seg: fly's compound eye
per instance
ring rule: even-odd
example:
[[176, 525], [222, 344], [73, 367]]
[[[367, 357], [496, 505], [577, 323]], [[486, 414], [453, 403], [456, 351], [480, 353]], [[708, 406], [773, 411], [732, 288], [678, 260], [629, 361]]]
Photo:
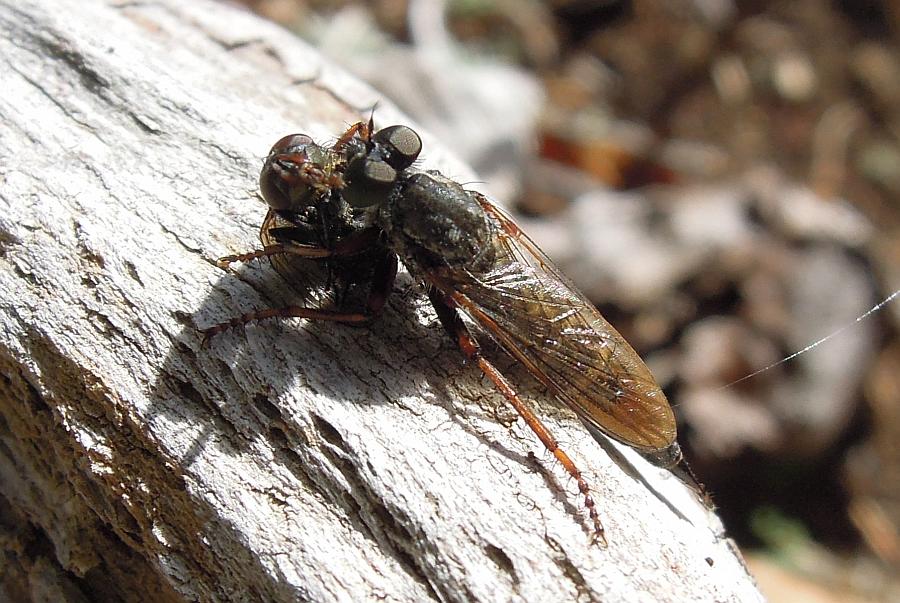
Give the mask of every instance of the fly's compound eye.
[[343, 174], [345, 186], [341, 193], [346, 202], [353, 207], [368, 207], [380, 204], [386, 201], [392, 190], [396, 181], [397, 173], [385, 160], [367, 155], [352, 159]]
[[422, 147], [422, 142], [418, 134], [411, 128], [401, 125], [395, 125], [382, 129], [373, 135], [372, 141], [379, 146], [382, 157], [387, 164], [398, 171], [408, 168], [417, 159]]

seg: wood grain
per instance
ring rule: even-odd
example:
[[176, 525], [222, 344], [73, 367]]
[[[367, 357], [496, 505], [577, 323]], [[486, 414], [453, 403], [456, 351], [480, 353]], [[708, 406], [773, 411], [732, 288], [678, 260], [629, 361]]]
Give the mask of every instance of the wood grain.
[[[464, 364], [418, 289], [403, 273], [382, 319], [367, 329], [292, 321], [260, 324], [220, 336], [203, 348], [197, 329], [242, 313], [291, 301], [292, 291], [264, 262], [226, 273], [214, 266], [217, 256], [252, 250], [265, 208], [254, 197], [261, 159], [279, 136], [300, 130], [327, 141], [379, 100], [379, 123], [410, 123], [385, 100], [284, 30], [225, 4], [166, 0], [149, 3], [55, 0], [35, 4], [6, 0], [0, 2], [3, 93], [0, 97], [0, 465], [6, 595], [60, 600], [565, 601], [756, 601], [762, 599], [716, 519], [668, 474], [633, 460], [670, 505], [622, 470], [571, 415], [526, 384], [525, 393], [592, 483], [610, 543], [608, 550], [589, 546], [590, 529], [573, 485], [520, 423], [513, 423], [501, 397]], [[426, 136], [425, 166], [466, 174], [437, 143]]]

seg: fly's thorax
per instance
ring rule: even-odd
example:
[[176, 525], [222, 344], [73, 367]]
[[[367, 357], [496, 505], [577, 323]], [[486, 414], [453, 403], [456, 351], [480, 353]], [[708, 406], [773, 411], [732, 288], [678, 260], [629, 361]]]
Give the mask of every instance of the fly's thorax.
[[411, 262], [423, 267], [448, 266], [478, 272], [486, 270], [494, 261], [492, 242], [494, 233], [485, 213], [475, 198], [457, 183], [435, 172], [406, 172], [401, 178], [389, 202], [382, 212], [383, 225], [398, 253], [404, 257], [405, 264]]

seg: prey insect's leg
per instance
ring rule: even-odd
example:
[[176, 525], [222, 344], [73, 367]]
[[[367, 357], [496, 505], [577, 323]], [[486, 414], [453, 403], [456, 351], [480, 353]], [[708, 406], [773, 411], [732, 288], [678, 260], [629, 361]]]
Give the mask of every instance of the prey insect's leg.
[[360, 121], [349, 127], [338, 139], [333, 146], [332, 149], [338, 151], [352, 139], [355, 135], [359, 134], [359, 136], [362, 140], [367, 141], [372, 132], [372, 120], [370, 119], [368, 123]]
[[363, 324], [370, 321], [381, 313], [393, 284], [397, 270], [397, 256], [386, 252], [379, 261], [372, 278], [372, 285], [366, 300], [365, 308], [360, 312], [347, 312], [298, 306], [291, 306], [280, 308], [272, 308], [250, 312], [200, 331], [203, 337], [204, 344], [211, 338], [230, 329], [239, 327], [251, 322], [272, 318], [289, 318], [293, 317], [311, 320], [321, 320], [351, 324]]
[[580, 492], [584, 497], [584, 504], [588, 511], [594, 530], [593, 541], [604, 547], [607, 545], [603, 527], [588, 485], [581, 472], [570, 458], [559, 446], [557, 441], [546, 427], [522, 400], [511, 384], [496, 367], [482, 356], [478, 345], [469, 332], [452, 303], [444, 300], [440, 292], [432, 288], [429, 292], [429, 297], [444, 327], [456, 340], [461, 350], [469, 360], [477, 364], [480, 369], [494, 384], [525, 421], [528, 426], [576, 482]]

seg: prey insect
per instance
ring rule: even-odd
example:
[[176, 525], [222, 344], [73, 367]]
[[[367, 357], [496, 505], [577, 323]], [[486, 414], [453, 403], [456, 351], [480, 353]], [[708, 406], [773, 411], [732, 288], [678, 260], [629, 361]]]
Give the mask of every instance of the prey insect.
[[674, 415], [663, 392], [637, 353], [504, 211], [484, 197], [437, 173], [412, 167], [421, 149], [420, 137], [407, 126], [392, 126], [375, 132], [371, 118], [348, 129], [332, 147], [320, 146], [304, 135], [289, 135], [276, 143], [266, 160], [260, 178], [260, 190], [270, 209], [261, 231], [263, 250], [222, 259], [222, 264], [268, 256], [286, 278], [293, 261], [330, 262], [330, 279], [368, 290], [364, 300], [354, 310], [339, 302], [332, 308], [296, 306], [250, 313], [204, 330], [206, 338], [247, 322], [274, 317], [291, 317], [359, 324], [369, 321], [380, 312], [393, 285], [398, 260], [422, 283], [441, 323], [466, 357], [487, 376], [576, 483], [592, 523], [594, 541], [606, 545], [604, 530], [589, 486], [580, 470], [502, 372], [484, 356], [468, 324], [474, 324], [590, 426], [630, 446], [658, 464], [672, 467], [681, 461]]

